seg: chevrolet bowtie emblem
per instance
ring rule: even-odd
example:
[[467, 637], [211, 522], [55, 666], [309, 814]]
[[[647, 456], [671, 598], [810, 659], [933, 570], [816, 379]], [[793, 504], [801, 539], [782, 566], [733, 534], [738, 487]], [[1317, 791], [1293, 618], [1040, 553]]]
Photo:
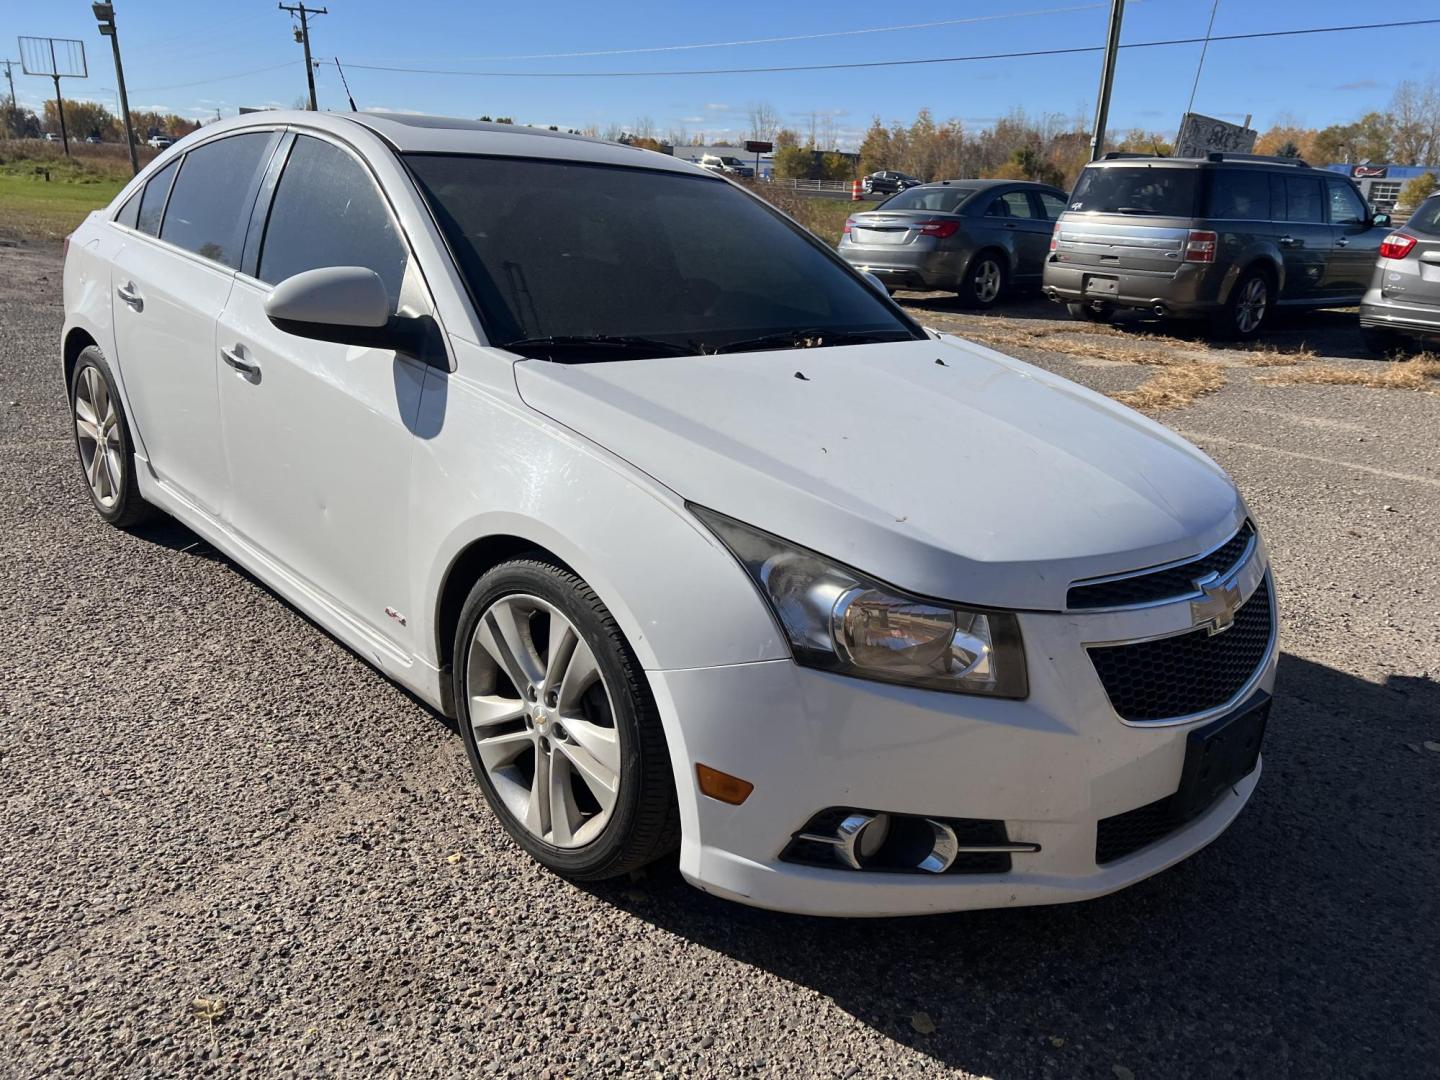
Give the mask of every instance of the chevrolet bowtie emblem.
[[1230, 628], [1233, 624], [1235, 614], [1242, 602], [1237, 578], [1233, 575], [1227, 580], [1220, 580], [1218, 575], [1213, 574], [1195, 582], [1196, 587], [1203, 593], [1203, 597], [1191, 601], [1192, 622], [1198, 627], [1205, 626], [1208, 635], [1212, 636]]

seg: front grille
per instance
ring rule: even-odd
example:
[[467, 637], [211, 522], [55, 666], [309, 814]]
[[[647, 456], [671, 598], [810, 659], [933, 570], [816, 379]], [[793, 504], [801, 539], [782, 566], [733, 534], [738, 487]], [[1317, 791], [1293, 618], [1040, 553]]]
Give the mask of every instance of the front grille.
[[1194, 582], [1213, 573], [1223, 574], [1238, 563], [1254, 535], [1253, 526], [1247, 521], [1232, 538], [1219, 548], [1206, 555], [1186, 563], [1115, 580], [1074, 584], [1067, 592], [1067, 607], [1072, 610], [1106, 609], [1153, 603], [1181, 597], [1196, 592]]
[[1269, 578], [1267, 574], [1246, 603], [1236, 611], [1232, 627], [1212, 636], [1203, 629], [1163, 639], [1118, 645], [1089, 647], [1088, 653], [1115, 712], [1125, 720], [1141, 722], [1183, 717], [1223, 706], [1242, 690], [1264, 661], [1272, 634]]

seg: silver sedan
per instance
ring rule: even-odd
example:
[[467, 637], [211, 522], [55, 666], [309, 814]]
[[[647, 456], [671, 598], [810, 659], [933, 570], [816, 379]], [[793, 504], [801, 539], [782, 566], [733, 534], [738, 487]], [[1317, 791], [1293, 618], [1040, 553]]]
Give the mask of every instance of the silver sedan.
[[965, 305], [984, 308], [992, 306], [1014, 286], [1038, 284], [1055, 222], [1067, 204], [1064, 191], [1034, 182], [1003, 180], [948, 180], [913, 187], [897, 193], [874, 210], [853, 215], [847, 220], [838, 250], [842, 258], [858, 268], [873, 273], [891, 290], [902, 288], [956, 292]]

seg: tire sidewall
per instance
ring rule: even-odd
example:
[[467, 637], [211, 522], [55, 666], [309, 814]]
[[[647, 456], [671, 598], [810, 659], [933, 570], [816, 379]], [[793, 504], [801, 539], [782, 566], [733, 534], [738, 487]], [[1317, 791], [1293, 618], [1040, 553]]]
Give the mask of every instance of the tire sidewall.
[[[121, 525], [136, 517], [136, 508], [140, 503], [133, 448], [127, 415], [115, 380], [104, 354], [94, 345], [81, 350], [71, 374], [69, 389], [69, 405], [71, 413], [71, 436], [85, 491], [93, 508], [103, 519], [112, 524]], [[76, 400], [79, 383], [85, 368], [95, 368], [104, 380], [116, 413], [119, 431], [123, 472], [120, 497], [108, 508], [99, 502], [85, 474], [76, 422]]]
[[[1264, 270], [1252, 269], [1242, 274], [1235, 284], [1224, 314], [1223, 336], [1240, 341], [1249, 341], [1259, 337], [1273, 312], [1275, 300], [1275, 289], [1273, 279]], [[1260, 320], [1252, 330], [1242, 330], [1238, 323], [1240, 306], [1243, 295], [1257, 279], [1263, 283], [1265, 290], [1265, 309]]]
[[[975, 256], [967, 267], [959, 292], [962, 299], [966, 306], [981, 309], [993, 308], [1004, 296], [1008, 282], [1008, 271], [1004, 260], [996, 253], [987, 251]], [[999, 285], [994, 297], [987, 300], [980, 297], [977, 290], [976, 278], [983, 265], [988, 262], [995, 265], [999, 274]]]
[[[526, 560], [506, 563], [485, 574], [472, 589], [460, 616], [453, 653], [452, 676], [457, 720], [470, 763], [494, 813], [512, 839], [538, 861], [563, 875], [581, 879], [606, 877], [605, 867], [619, 858], [638, 810], [644, 769], [638, 710], [650, 704], [635, 701], [628, 689], [633, 680], [627, 662], [638, 672], [640, 667], [633, 657], [621, 657], [610, 628], [592, 605], [578, 601], [578, 594], [587, 589], [577, 576], [547, 563]], [[515, 820], [497, 792], [480, 759], [469, 717], [466, 672], [470, 643], [482, 614], [498, 599], [517, 594], [535, 596], [555, 606], [567, 616], [590, 647], [608, 690], [618, 738], [621, 764], [620, 785], [611, 819], [599, 837], [580, 848], [560, 848], [538, 839]]]

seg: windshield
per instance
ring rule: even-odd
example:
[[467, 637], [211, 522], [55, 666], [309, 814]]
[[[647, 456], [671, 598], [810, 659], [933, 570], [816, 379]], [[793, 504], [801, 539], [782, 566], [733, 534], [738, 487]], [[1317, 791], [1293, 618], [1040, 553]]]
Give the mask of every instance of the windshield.
[[1196, 216], [1199, 170], [1192, 168], [1138, 166], [1134, 167], [1097, 167], [1084, 169], [1068, 202], [1071, 211], [1178, 217]]
[[[761, 342], [776, 335], [794, 335], [796, 346], [921, 338], [924, 334], [818, 242], [755, 198], [712, 176], [546, 160], [450, 155], [410, 155], [408, 161], [452, 249], [493, 344], [556, 359], [615, 359], [735, 350], [743, 346], [785, 348], [788, 342]], [[604, 341], [592, 356], [558, 355], [544, 346]]]
[[913, 187], [897, 193], [883, 203], [876, 209], [895, 210], [917, 210], [947, 213], [953, 212], [976, 191], [974, 187]]

